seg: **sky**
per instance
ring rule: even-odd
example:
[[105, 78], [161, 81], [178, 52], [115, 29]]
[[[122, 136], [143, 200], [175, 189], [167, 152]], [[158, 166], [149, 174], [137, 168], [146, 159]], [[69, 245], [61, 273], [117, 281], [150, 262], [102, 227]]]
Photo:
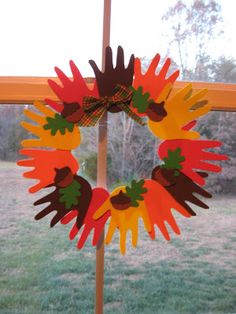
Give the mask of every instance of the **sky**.
[[[84, 77], [94, 75], [87, 60], [94, 59], [99, 66], [101, 62], [103, 9], [103, 0], [0, 0], [0, 34], [1, 38], [0, 61], [0, 76], [55, 76], [54, 66], [57, 66], [70, 76], [69, 60], [74, 60]], [[111, 27], [111, 45], [114, 51], [119, 44], [124, 47], [127, 58], [132, 53], [139, 57], [145, 57], [150, 59], [158, 52], [164, 56], [169, 48], [170, 57], [176, 58], [175, 52], [170, 46], [166, 33], [166, 25], [161, 21], [161, 17], [167, 9], [176, 0], [112, 0]], [[236, 0], [218, 0], [222, 7], [222, 16], [224, 20], [224, 35], [208, 45], [207, 49], [213, 59], [223, 54], [236, 58], [236, 38], [235, 34], [236, 24], [235, 14]], [[184, 0], [188, 2], [192, 0]]]

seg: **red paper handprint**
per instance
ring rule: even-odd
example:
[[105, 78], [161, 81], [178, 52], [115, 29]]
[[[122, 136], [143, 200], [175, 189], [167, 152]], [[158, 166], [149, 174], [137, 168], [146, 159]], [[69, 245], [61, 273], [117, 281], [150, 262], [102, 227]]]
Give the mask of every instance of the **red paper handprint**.
[[62, 112], [65, 107], [69, 106], [76, 103], [82, 106], [82, 101], [84, 96], [91, 96], [98, 97], [98, 92], [97, 87], [95, 83], [92, 89], [89, 89], [86, 83], [79, 70], [76, 66], [73, 61], [70, 61], [70, 65], [71, 71], [73, 75], [73, 80], [67, 77], [59, 68], [55, 67], [55, 70], [60, 81], [61, 81], [62, 87], [54, 81], [49, 78], [48, 83], [52, 90], [63, 103], [63, 104], [58, 103], [47, 98], [46, 101], [55, 111]]
[[[77, 244], [77, 249], [82, 249], [90, 233], [94, 228], [94, 232], [92, 244], [94, 247], [98, 242], [107, 220], [110, 216], [110, 212], [105, 213], [100, 219], [96, 220], [92, 218], [97, 209], [108, 199], [109, 193], [105, 189], [101, 188], [95, 188], [92, 192], [92, 198], [86, 215], [83, 224], [84, 224], [84, 228], [79, 237]], [[61, 221], [62, 224], [67, 224], [77, 217], [78, 212], [74, 210], [66, 215]], [[77, 226], [75, 222], [69, 234], [70, 240], [73, 240], [79, 232], [79, 230]]]
[[185, 160], [181, 163], [182, 167], [181, 172], [198, 184], [203, 185], [205, 184], [205, 179], [199, 174], [197, 170], [203, 171], [220, 172], [222, 167], [205, 161], [215, 161], [226, 160], [229, 158], [225, 155], [211, 152], [204, 150], [219, 147], [223, 144], [219, 141], [205, 140], [198, 140], [180, 139], [178, 140], [167, 140], [161, 143], [158, 149], [158, 154], [161, 159], [165, 158], [168, 154], [168, 150], [174, 150], [180, 147], [181, 151], [181, 155], [185, 157]]

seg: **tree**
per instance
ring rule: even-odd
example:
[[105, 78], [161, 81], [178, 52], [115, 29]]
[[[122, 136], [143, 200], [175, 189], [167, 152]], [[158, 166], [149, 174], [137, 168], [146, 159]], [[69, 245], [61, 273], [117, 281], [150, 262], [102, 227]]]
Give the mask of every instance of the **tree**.
[[207, 61], [209, 57], [205, 48], [207, 43], [223, 32], [220, 26], [222, 21], [220, 5], [214, 0], [195, 0], [191, 2], [187, 2], [180, 0], [178, 0], [175, 5], [169, 8], [167, 12], [163, 15], [162, 19], [166, 24], [167, 35], [170, 39], [170, 43], [173, 47], [177, 47], [177, 53], [182, 77], [184, 80], [189, 78], [189, 69], [191, 69], [195, 76], [195, 80], [202, 76], [203, 70], [203, 61]]
[[217, 162], [217, 164], [221, 164], [222, 168], [222, 173], [217, 173], [211, 174], [207, 180], [207, 186], [209, 190], [214, 192], [229, 193], [234, 193], [236, 186], [236, 158], [235, 154], [236, 148], [236, 112], [211, 112], [201, 119], [198, 124], [198, 129], [203, 137], [210, 139], [216, 139], [221, 141], [223, 145], [218, 149], [218, 152], [224, 154], [228, 155], [229, 160], [221, 162], [222, 163]]
[[27, 138], [27, 133], [20, 125], [20, 121], [23, 120], [23, 110], [24, 106], [8, 105], [3, 105], [0, 109], [0, 138], [1, 142], [0, 149], [0, 159], [5, 160], [16, 161], [18, 157], [18, 152], [20, 148], [20, 142], [25, 138]]
[[236, 60], [232, 58], [225, 58], [225, 56], [221, 56], [218, 60], [213, 61], [211, 65], [209, 66], [211, 73], [211, 74], [213, 81], [218, 82], [232, 83], [236, 83]]

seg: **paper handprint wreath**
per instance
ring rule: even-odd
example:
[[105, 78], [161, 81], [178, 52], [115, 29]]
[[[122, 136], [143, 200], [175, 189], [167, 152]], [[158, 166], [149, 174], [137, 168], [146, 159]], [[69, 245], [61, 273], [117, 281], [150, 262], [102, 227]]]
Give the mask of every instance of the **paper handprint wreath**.
[[[75, 64], [70, 62], [73, 79], [69, 79], [60, 69], [55, 69], [61, 84], [48, 80], [49, 85], [58, 98], [58, 103], [46, 98], [45, 103], [35, 102], [34, 106], [40, 113], [26, 109], [23, 113], [34, 123], [22, 122], [22, 126], [38, 138], [28, 139], [22, 142], [23, 149], [19, 153], [29, 157], [29, 159], [19, 161], [18, 165], [35, 169], [24, 173], [24, 177], [38, 180], [37, 184], [30, 188], [29, 192], [33, 193], [52, 186], [54, 190], [35, 202], [35, 206], [44, 204], [44, 208], [34, 217], [38, 220], [53, 212], [55, 213], [51, 221], [51, 228], [59, 222], [66, 224], [74, 220], [74, 224], [69, 234], [70, 240], [78, 236], [77, 247], [81, 249], [94, 228], [94, 233], [92, 245], [96, 245], [108, 219], [110, 219], [108, 230], [105, 237], [105, 244], [110, 243], [116, 230], [120, 235], [120, 250], [123, 255], [126, 250], [126, 232], [131, 230], [133, 247], [137, 245], [138, 237], [138, 222], [140, 217], [151, 239], [155, 239], [155, 225], [166, 239], [170, 239], [166, 224], [167, 223], [177, 235], [181, 232], [171, 211], [175, 210], [185, 217], [196, 216], [191, 204], [204, 208], [209, 208], [202, 198], [212, 197], [203, 187], [208, 172], [218, 172], [222, 169], [211, 161], [227, 160], [227, 156], [212, 152], [213, 148], [221, 146], [220, 141], [200, 140], [200, 134], [192, 129], [196, 124], [196, 119], [208, 112], [210, 108], [205, 97], [207, 90], [202, 90], [193, 95], [191, 83], [173, 95], [172, 88], [179, 74], [178, 70], [166, 77], [171, 63], [168, 58], [158, 73], [156, 73], [161, 58], [158, 54], [154, 57], [145, 74], [142, 73], [140, 60], [131, 56], [127, 67], [125, 67], [123, 49], [118, 46], [116, 66], [113, 68], [112, 51], [108, 46], [105, 57], [105, 71], [101, 72], [94, 61], [89, 61], [95, 73], [95, 82], [90, 90]], [[144, 126], [146, 120], [150, 131], [157, 137], [163, 140], [158, 149], [158, 154], [163, 163], [154, 167], [148, 179], [134, 180], [128, 185], [118, 187], [110, 193], [102, 188], [92, 188], [88, 181], [77, 174], [79, 166], [71, 151], [81, 144], [80, 127], [84, 126], [88, 127], [96, 125], [106, 111], [113, 113], [124, 111], [131, 119]]]

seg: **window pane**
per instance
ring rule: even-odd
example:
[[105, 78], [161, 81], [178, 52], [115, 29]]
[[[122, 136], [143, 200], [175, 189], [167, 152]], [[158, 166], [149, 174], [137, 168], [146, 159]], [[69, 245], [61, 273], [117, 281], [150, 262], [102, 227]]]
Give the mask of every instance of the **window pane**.
[[184, 80], [203, 81], [214, 81], [230, 83], [236, 82], [236, 38], [234, 34], [236, 27], [235, 11], [233, 8], [235, 4], [231, 1], [213, 0], [197, 0], [193, 1], [183, 0], [179, 1], [175, 0], [163, 1], [131, 1], [119, 0], [113, 1], [112, 12], [112, 45], [115, 49], [119, 44], [125, 48], [127, 58], [131, 53], [135, 53], [139, 57], [144, 58], [145, 63], [149, 62], [158, 51], [164, 59], [167, 55], [172, 58], [174, 66], [179, 68], [181, 72], [180, 78]]
[[20, 148], [20, 142], [27, 137], [27, 133], [20, 125], [20, 123], [23, 119], [23, 113], [24, 105], [0, 105], [0, 160], [10, 162], [15, 162], [18, 158], [18, 151]]
[[[172, 239], [167, 242], [158, 230], [155, 242], [151, 240], [140, 221], [138, 246], [135, 250], [131, 244], [131, 236], [127, 233], [127, 254], [121, 257], [119, 250], [119, 237], [117, 228], [112, 243], [105, 249], [105, 290], [104, 295], [105, 313], [158, 313], [161, 308], [161, 313], [235, 313], [235, 196], [215, 193], [214, 198], [208, 202], [210, 210], [196, 209], [197, 216], [187, 219], [175, 212], [175, 218], [181, 230], [181, 236], [177, 236], [166, 223]], [[54, 213], [39, 221], [34, 221], [34, 216], [45, 207], [33, 206], [34, 202], [50, 192], [46, 189], [30, 195], [27, 191], [29, 187], [36, 184], [35, 180], [22, 178], [22, 173], [31, 169], [16, 166], [15, 161], [20, 140], [29, 134], [21, 134], [22, 128], [18, 124], [22, 117], [23, 106], [0, 106], [0, 149], [4, 144], [4, 153], [0, 150], [0, 182], [1, 248], [0, 261], [1, 279], [0, 286], [1, 292], [0, 313], [93, 313], [95, 284], [95, 248], [91, 246], [91, 235], [82, 251], [76, 249], [77, 238], [69, 242], [68, 234], [72, 224], [65, 226], [58, 223], [54, 228], [48, 228]], [[132, 123], [121, 114], [109, 115], [109, 184], [120, 184], [130, 179], [150, 176], [151, 169], [160, 161], [156, 159], [156, 148], [154, 138], [137, 125]], [[211, 186], [232, 187], [236, 177], [235, 168], [235, 113], [217, 113], [209, 114], [200, 124], [201, 133], [208, 138], [218, 138], [224, 142], [223, 153], [228, 153], [231, 158], [228, 162], [223, 162], [223, 174], [217, 174], [218, 181], [213, 181]], [[94, 166], [94, 156], [96, 152], [95, 134], [91, 134], [88, 130], [84, 134], [83, 147], [77, 155], [83, 157], [80, 161], [80, 168], [91, 182], [94, 178], [92, 173], [87, 170]], [[124, 172], [121, 178], [122, 157], [125, 157]], [[113, 179], [118, 178], [119, 182]]]
[[[151, 178], [152, 169], [162, 162], [158, 157], [157, 153], [157, 149], [161, 141], [153, 136], [149, 130], [140, 126], [123, 113], [109, 116], [109, 147], [108, 156], [110, 163], [108, 161], [108, 178], [109, 186], [117, 186], [118, 182], [125, 183], [129, 182], [133, 179], [144, 178]], [[218, 140], [222, 142], [222, 147], [214, 149], [214, 152], [229, 155], [229, 160], [220, 162], [218, 161], [215, 163], [222, 166], [222, 173], [210, 173], [206, 181], [207, 182], [206, 189], [215, 194], [233, 194], [236, 188], [236, 160], [235, 156], [236, 142], [235, 133], [236, 135], [236, 112], [211, 112], [199, 120], [196, 128], [201, 134], [201, 139]]]
[[101, 59], [102, 22], [103, 16], [103, 0], [96, 1], [90, 0], [85, 1], [73, 0], [68, 1], [64, 0], [44, 0], [40, 1], [34, 0], [9, 0], [7, 1], [1, 1], [1, 9], [0, 30], [1, 28], [0, 73], [1, 76], [55, 76], [54, 66], [57, 66], [66, 71], [69, 69], [69, 60], [73, 59], [80, 69], [84, 76], [89, 76], [93, 75], [88, 62], [89, 59], [95, 59], [99, 64]]

